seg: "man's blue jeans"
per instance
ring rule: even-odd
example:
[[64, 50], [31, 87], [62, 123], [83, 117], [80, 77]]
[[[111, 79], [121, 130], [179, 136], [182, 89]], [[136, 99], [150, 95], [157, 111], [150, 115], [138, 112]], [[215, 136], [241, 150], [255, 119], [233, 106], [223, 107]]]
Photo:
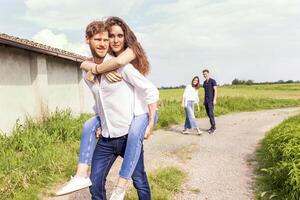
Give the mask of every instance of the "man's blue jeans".
[[[106, 200], [106, 189], [105, 191], [106, 178], [113, 164], [118, 156], [124, 157], [127, 141], [127, 135], [117, 138], [107, 138], [101, 137], [98, 141], [93, 155], [92, 164], [91, 176], [90, 177], [92, 182], [92, 186], [90, 187], [90, 191], [92, 195], [92, 200]], [[151, 200], [151, 194], [149, 185], [146, 173], [144, 169], [144, 152], [142, 147], [138, 161], [134, 171], [133, 170], [132, 178], [134, 186], [137, 190], [138, 194], [140, 200]]]

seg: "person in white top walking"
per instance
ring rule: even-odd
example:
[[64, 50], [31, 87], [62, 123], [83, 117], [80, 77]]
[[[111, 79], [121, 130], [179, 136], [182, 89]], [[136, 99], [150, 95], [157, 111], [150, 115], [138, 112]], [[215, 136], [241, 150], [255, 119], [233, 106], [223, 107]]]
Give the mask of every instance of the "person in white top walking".
[[[95, 149], [92, 165], [91, 179], [93, 184], [91, 188], [92, 199], [106, 199], [105, 188], [105, 179], [111, 166], [118, 155], [124, 157], [120, 173], [118, 184], [112, 195], [111, 199], [123, 199], [125, 194], [125, 189], [129, 178], [132, 177], [135, 186], [138, 190], [139, 199], [151, 199], [150, 190], [144, 170], [142, 145], [144, 136], [149, 137], [155, 123], [156, 107], [156, 103], [158, 99], [158, 91], [156, 87], [144, 77], [141, 73], [146, 74], [149, 70], [149, 64], [141, 47], [137, 45], [137, 41], [128, 41], [128, 37], [132, 39], [132, 32], [127, 33], [129, 28], [121, 19], [114, 17], [110, 17], [106, 22], [110, 31], [110, 44], [111, 50], [119, 57], [114, 58], [107, 56], [100, 62], [94, 59], [97, 64], [93, 63], [92, 66], [82, 67], [84, 69], [89, 70], [88, 74], [84, 73], [84, 77], [94, 96], [96, 105], [95, 108], [97, 115], [95, 119], [91, 121], [92, 127], [101, 124], [102, 134]], [[120, 67], [121, 63], [125, 64], [130, 62], [132, 59], [135, 66], [127, 65], [117, 70], [118, 73], [111, 73], [96, 77], [91, 83], [89, 75], [92, 71], [94, 75], [102, 72], [102, 69], [108, 71], [113, 68]], [[108, 81], [111, 79], [117, 79], [122, 76], [123, 81], [112, 83]], [[99, 51], [102, 47], [94, 47], [90, 44], [91, 51]], [[82, 141], [81, 149], [87, 146]], [[104, 39], [92, 37], [90, 41], [94, 39], [99, 40]], [[135, 59], [135, 55], [140, 55], [139, 59]], [[95, 134], [88, 138], [95, 138]], [[84, 168], [84, 174], [88, 168]], [[124, 49], [129, 46], [131, 49]], [[111, 160], [106, 160], [108, 156]], [[88, 133], [93, 133], [94, 130]], [[93, 153], [93, 147], [91, 148]]]
[[198, 128], [194, 112], [194, 104], [196, 104], [198, 109], [198, 111], [200, 111], [199, 102], [198, 90], [200, 86], [199, 77], [197, 76], [195, 76], [192, 80], [191, 84], [188, 84], [185, 89], [184, 92], [182, 99], [182, 107], [184, 108], [186, 116], [184, 127], [184, 129], [182, 132], [183, 134], [187, 134], [192, 133], [187, 129], [192, 129], [196, 130], [199, 135], [203, 132]]

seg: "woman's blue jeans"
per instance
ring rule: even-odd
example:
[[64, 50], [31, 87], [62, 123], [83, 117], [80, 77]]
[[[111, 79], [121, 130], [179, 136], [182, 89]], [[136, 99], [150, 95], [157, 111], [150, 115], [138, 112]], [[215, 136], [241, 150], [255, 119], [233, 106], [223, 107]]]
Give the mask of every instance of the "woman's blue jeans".
[[187, 101], [187, 106], [185, 108], [185, 112], [186, 116], [184, 128], [187, 129], [197, 128], [196, 117], [195, 119], [194, 108], [194, 101]]

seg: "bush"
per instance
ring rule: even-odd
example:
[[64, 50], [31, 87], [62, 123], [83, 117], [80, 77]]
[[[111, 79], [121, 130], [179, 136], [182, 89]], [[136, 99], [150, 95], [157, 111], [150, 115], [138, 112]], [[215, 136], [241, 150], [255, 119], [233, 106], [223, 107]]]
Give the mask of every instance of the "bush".
[[263, 140], [257, 151], [257, 156], [259, 164], [258, 189], [258, 199], [270, 199], [272, 198], [277, 199], [300, 200], [300, 115], [287, 120], [278, 126], [271, 130]]

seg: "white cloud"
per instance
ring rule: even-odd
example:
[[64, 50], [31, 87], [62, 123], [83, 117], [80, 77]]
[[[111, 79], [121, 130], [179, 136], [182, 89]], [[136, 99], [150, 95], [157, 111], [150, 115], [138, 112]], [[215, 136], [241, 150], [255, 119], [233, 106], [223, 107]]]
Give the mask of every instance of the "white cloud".
[[87, 45], [82, 42], [83, 43], [73, 43], [69, 42], [66, 35], [61, 33], [60, 34], [56, 34], [52, 31], [48, 29], [44, 29], [36, 34], [32, 37], [32, 40], [40, 43], [54, 47], [72, 52], [82, 55], [89, 55]]
[[[192, 75], [199, 74], [204, 67], [210, 68], [213, 74], [221, 83], [230, 82], [233, 78], [248, 77], [257, 81], [284, 79], [298, 79], [300, 58], [297, 54], [300, 50], [300, 15], [298, 11], [300, 7], [300, 0], [253, 0], [249, 1], [233, 0], [180, 0], [161, 3], [145, 0], [129, 0], [125, 2], [114, 0], [110, 1], [98, 0], [91, 0], [86, 3], [76, 0], [65, 0], [61, 1], [55, 0], [26, 0], [27, 12], [25, 18], [47, 29], [58, 31], [62, 33], [67, 30], [74, 30], [75, 34], [82, 35], [83, 29], [91, 20], [100, 19], [105, 16], [116, 15], [125, 19], [132, 27], [147, 53], [153, 66], [151, 78], [159, 85], [177, 85], [187, 82]], [[79, 49], [83, 49], [84, 44], [77, 43], [73, 44], [67, 40], [66, 36], [52, 33], [52, 44], [57, 44], [69, 49]], [[279, 70], [283, 68], [294, 73], [283, 73]], [[262, 73], [257, 72], [258, 68]]]
[[143, 2], [139, 0], [127, 0], [126, 3], [116, 0], [112, 0], [108, 1], [104, 0], [90, 0], [86, 2], [79, 0], [26, 0], [25, 2], [27, 9], [26, 15], [25, 19], [36, 23], [44, 27], [53, 29], [62, 30], [78, 30], [87, 25], [90, 21], [113, 15], [125, 16]]
[[[277, 79], [280, 74], [275, 71], [283, 67], [288, 70], [293, 70], [296, 63], [300, 64], [300, 60], [295, 52], [300, 51], [300, 26], [298, 22], [300, 19], [300, 15], [298, 11], [300, 7], [300, 1], [296, 0], [284, 1], [286, 0], [253, 0], [249, 1], [231, 0], [207, 0], [203, 1], [193, 0], [180, 0], [175, 2], [163, 5], [156, 5], [148, 9], [147, 15], [153, 18], [153, 24], [140, 28], [144, 34], [144, 42], [147, 49], [156, 61], [157, 66], [156, 70], [164, 71], [166, 75], [172, 71], [175, 77], [179, 73], [184, 79], [180, 77], [169, 83], [174, 84], [179, 80], [185, 81], [187, 75], [191, 76], [196, 73], [199, 74], [204, 67], [209, 67], [216, 77], [222, 82], [229, 82], [235, 77], [250, 77], [255, 80], [260, 81], [273, 79]], [[168, 81], [165, 78], [160, 80], [166, 85]], [[299, 79], [295, 74], [291, 79]], [[257, 73], [259, 68], [263, 73]]]

